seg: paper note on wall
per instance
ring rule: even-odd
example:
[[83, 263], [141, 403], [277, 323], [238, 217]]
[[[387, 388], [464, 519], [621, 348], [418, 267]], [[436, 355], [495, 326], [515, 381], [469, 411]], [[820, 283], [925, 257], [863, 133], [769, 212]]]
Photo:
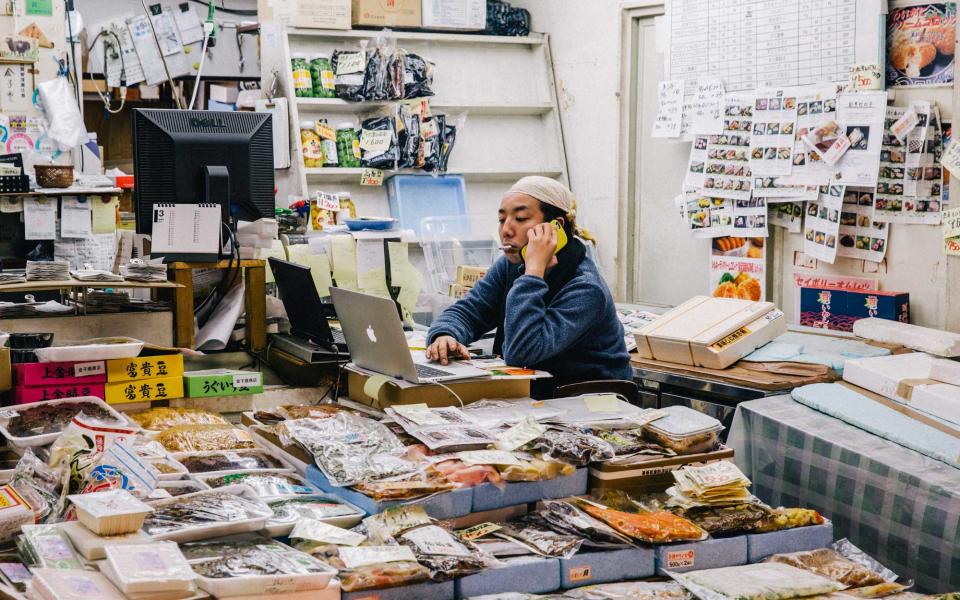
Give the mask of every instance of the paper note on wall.
[[383, 248], [383, 239], [361, 239], [356, 241], [356, 262], [358, 287], [363, 291], [380, 285], [378, 279], [382, 279], [382, 275], [385, 271], [385, 260]]
[[400, 288], [397, 300], [406, 311], [412, 313], [417, 303], [422, 286], [423, 276], [409, 261], [408, 244], [400, 242], [388, 242], [388, 251], [391, 273], [391, 282], [393, 286]]
[[311, 275], [318, 293], [320, 297], [326, 297], [330, 295], [329, 289], [333, 283], [331, 276], [329, 259], [326, 253], [315, 253], [309, 245], [303, 244], [289, 245], [289, 254], [291, 262], [310, 268]]
[[941, 213], [944, 242], [944, 247], [946, 255], [960, 256], [960, 208], [953, 208], [955, 209], [946, 210]]
[[92, 234], [91, 225], [91, 211], [90, 202], [85, 199], [82, 200], [74, 196], [64, 196], [61, 201], [60, 230], [61, 237], [66, 238], [83, 238]]
[[57, 239], [54, 245], [54, 258], [60, 260], [66, 260], [70, 265], [71, 270], [81, 269], [88, 264], [95, 269], [113, 271], [118, 249], [117, 241], [115, 233], [94, 234], [85, 238], [71, 239]]
[[374, 269], [367, 272], [362, 286], [359, 289], [365, 293], [385, 298], [391, 298], [387, 285], [385, 269]]
[[331, 256], [333, 264], [333, 277], [338, 287], [350, 290], [358, 290], [357, 271], [357, 258], [356, 243], [350, 235], [336, 235], [331, 240]]
[[56, 238], [57, 204], [55, 200], [43, 198], [44, 199], [25, 198], [23, 202], [24, 210], [23, 214], [26, 240], [51, 240]]
[[684, 94], [684, 80], [664, 81], [659, 83], [659, 111], [653, 124], [652, 138], [670, 138], [679, 136], [681, 128], [682, 111]]
[[118, 201], [117, 196], [107, 198], [96, 196], [89, 197], [91, 203], [92, 213], [92, 229], [93, 233], [111, 233], [116, 230]]

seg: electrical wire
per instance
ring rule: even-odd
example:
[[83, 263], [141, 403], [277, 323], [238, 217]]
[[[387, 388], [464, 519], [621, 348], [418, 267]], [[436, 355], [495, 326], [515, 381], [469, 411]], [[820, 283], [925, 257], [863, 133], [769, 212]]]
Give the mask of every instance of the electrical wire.
[[[256, 17], [258, 14], [256, 10], [242, 9], [231, 9], [223, 7], [216, 7], [214, 4], [214, 9], [221, 12], [241, 16], [247, 16]], [[191, 0], [194, 2], [209, 8], [210, 2], [203, 0]]]
[[444, 384], [437, 381], [432, 382], [432, 383], [444, 389], [456, 398], [460, 404], [461, 408], [465, 406], [462, 400], [459, 395], [450, 388]]
[[[114, 31], [103, 29], [94, 38], [88, 49], [88, 53], [92, 51], [98, 40], [104, 34], [112, 36], [116, 42], [116, 46], [121, 62], [121, 70], [120, 79], [122, 92], [120, 105], [117, 110], [111, 110], [111, 106], [112, 102], [109, 96], [105, 96], [100, 90], [95, 80], [91, 77], [94, 89], [104, 104], [105, 110], [110, 114], [117, 114], [122, 111], [125, 103], [126, 93], [125, 86], [126, 80], [125, 63], [119, 38]], [[104, 75], [106, 76], [107, 49], [105, 40], [104, 45]]]
[[190, 102], [188, 106], [188, 110], [193, 110], [199, 88], [200, 88], [201, 76], [205, 61], [209, 41], [211, 34], [205, 31], [205, 34], [202, 46], [200, 62], [194, 84]]

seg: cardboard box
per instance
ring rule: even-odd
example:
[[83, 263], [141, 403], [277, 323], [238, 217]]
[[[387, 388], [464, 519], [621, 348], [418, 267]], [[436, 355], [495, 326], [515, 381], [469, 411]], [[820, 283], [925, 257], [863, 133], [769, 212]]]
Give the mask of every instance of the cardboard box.
[[208, 370], [185, 372], [183, 377], [186, 397], [190, 398], [228, 396], [254, 394], [263, 392], [263, 378], [261, 372], [226, 369], [210, 369]]
[[105, 385], [105, 401], [109, 404], [121, 404], [141, 402], [149, 402], [179, 398], [183, 397], [183, 380], [182, 375], [175, 376], [131, 381], [109, 382]]
[[489, 483], [483, 483], [473, 488], [473, 499], [472, 512], [485, 511], [547, 499], [554, 499], [585, 494], [587, 491], [588, 469], [581, 468], [571, 475], [558, 477], [548, 481], [532, 482], [508, 482], [499, 486]]
[[486, 27], [486, 0], [422, 0], [422, 22], [425, 29], [456, 31], [483, 31]]
[[350, 30], [351, 26], [351, 0], [258, 0], [258, 17], [261, 22], [268, 21], [275, 21], [292, 26], [308, 28]]
[[682, 572], [742, 565], [747, 564], [748, 550], [748, 543], [745, 535], [726, 538], [709, 538], [703, 541], [680, 544], [662, 545], [656, 547], [656, 562], [658, 575], [667, 575], [666, 571]]
[[235, 86], [225, 86], [214, 84], [208, 85], [208, 99], [225, 104], [236, 104], [239, 94], [239, 89]]
[[105, 383], [82, 384], [71, 384], [47, 386], [18, 386], [14, 388], [13, 395], [15, 404], [22, 404], [34, 402], [67, 398], [76, 398], [90, 396], [105, 399]]
[[636, 335], [638, 355], [642, 358], [678, 364], [694, 365], [718, 369], [726, 368], [761, 345], [786, 331], [786, 320], [782, 312], [777, 310], [772, 303], [723, 298], [700, 296], [691, 299], [643, 327]]
[[767, 533], [750, 534], [746, 535], [748, 547], [748, 559], [750, 563], [758, 562], [769, 556], [776, 554], [806, 551], [828, 547], [834, 542], [833, 522], [827, 521], [821, 525], [802, 527]]
[[690, 465], [700, 466], [712, 462], [731, 459], [735, 456], [732, 448], [723, 447], [712, 452], [660, 458], [624, 465], [613, 465], [606, 463], [594, 463], [589, 469], [588, 490], [601, 489], [617, 489], [633, 494], [640, 494], [665, 492], [667, 488], [675, 484], [673, 472], [683, 466]]
[[455, 283], [450, 283], [448, 287], [448, 295], [453, 298], [457, 299], [461, 299], [467, 296], [472, 288], [470, 287]]
[[655, 551], [651, 548], [630, 548], [622, 550], [579, 552], [570, 559], [560, 559], [561, 588], [567, 589], [590, 585], [639, 579], [653, 576], [656, 570]]
[[[102, 383], [106, 382], [106, 376], [105, 361], [100, 360], [76, 363], [72, 362], [26, 363], [13, 365], [14, 379], [18, 386], [59, 386]], [[77, 375], [74, 365], [79, 365], [81, 374]]]
[[466, 515], [471, 512], [473, 493], [472, 488], [466, 488], [456, 489], [431, 496], [427, 498], [408, 501], [384, 501], [378, 502], [367, 496], [348, 487], [339, 487], [332, 485], [323, 473], [315, 465], [311, 464], [306, 469], [305, 478], [311, 483], [323, 491], [335, 495], [360, 508], [368, 514], [376, 514], [382, 512], [388, 508], [405, 504], [416, 504], [423, 507], [428, 515], [436, 519], [448, 519]]
[[[467, 287], [472, 287], [486, 274], [488, 267], [462, 265], [457, 266], [456, 284]], [[430, 0], [425, 0], [426, 2]]]
[[[348, 399], [373, 407], [384, 407], [396, 404], [406, 404], [425, 403], [431, 407], [459, 406], [459, 402], [448, 390], [436, 385], [419, 385], [400, 380], [392, 380], [381, 387], [377, 398], [373, 398], [364, 392], [364, 385], [371, 376], [351, 366], [347, 366]], [[492, 398], [524, 398], [530, 396], [530, 379], [479, 379], [475, 380], [444, 382], [444, 386], [451, 389], [466, 403]]]
[[352, 16], [351, 20], [353, 25], [377, 27], [418, 28], [422, 25], [420, 0], [352, 0]]
[[455, 580], [455, 594], [457, 599], [472, 598], [482, 596], [507, 593], [545, 594], [558, 590], [560, 586], [560, 574], [559, 559], [551, 558], [523, 556], [502, 559], [504, 566], [486, 570], [459, 578]]
[[847, 332], [853, 331], [855, 321], [867, 318], [877, 318], [907, 323], [909, 319], [909, 294], [897, 292], [865, 291], [854, 291], [831, 288], [800, 287], [800, 325]]
[[182, 378], [183, 374], [183, 357], [179, 354], [173, 354], [136, 358], [112, 359], [106, 361], [107, 365], [107, 382], [135, 381], [164, 377], [169, 378], [175, 377]]
[[367, 590], [348, 592], [342, 590], [340, 600], [452, 600], [455, 596], [455, 585], [454, 580], [442, 582], [426, 582], [398, 587], [374, 590]]

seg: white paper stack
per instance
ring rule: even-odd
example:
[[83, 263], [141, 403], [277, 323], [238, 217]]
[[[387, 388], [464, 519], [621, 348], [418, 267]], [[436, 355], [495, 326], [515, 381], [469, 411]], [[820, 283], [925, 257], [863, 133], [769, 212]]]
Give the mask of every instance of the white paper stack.
[[69, 279], [69, 261], [54, 260], [52, 261], [27, 261], [26, 266], [26, 279], [29, 281], [61, 281]]

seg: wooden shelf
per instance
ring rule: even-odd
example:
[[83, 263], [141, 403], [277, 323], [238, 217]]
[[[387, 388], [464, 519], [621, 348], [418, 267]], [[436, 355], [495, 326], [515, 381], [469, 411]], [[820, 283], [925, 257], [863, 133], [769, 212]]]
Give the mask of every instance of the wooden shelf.
[[29, 291], [48, 291], [73, 288], [92, 288], [96, 289], [117, 288], [121, 289], [128, 288], [140, 288], [157, 289], [176, 288], [181, 286], [175, 283], [167, 281], [161, 282], [147, 282], [129, 281], [103, 282], [83, 281], [73, 278], [67, 280], [45, 281], [30, 281], [19, 283], [0, 284], [0, 292]]
[[[430, 102], [431, 109], [451, 113], [463, 113], [485, 115], [543, 115], [548, 113], [554, 108], [551, 102], [525, 104], [521, 103], [452, 103], [427, 98]], [[296, 102], [300, 111], [355, 114], [366, 112], [372, 112], [383, 107], [401, 101], [381, 102], [348, 102], [340, 99], [314, 98], [297, 98]]]
[[[559, 168], [540, 170], [461, 170], [449, 171], [447, 175], [461, 175], [469, 181], [482, 182], [511, 181], [529, 175], [542, 175], [548, 177], [559, 177], [563, 171]], [[304, 168], [307, 179], [335, 183], [358, 183], [363, 169], [359, 168]], [[426, 171], [403, 169], [398, 171], [385, 171], [386, 178], [396, 174], [406, 174], [430, 176]]]
[[115, 187], [109, 188], [101, 188], [81, 187], [77, 186], [68, 188], [42, 188], [36, 189], [26, 192], [20, 192], [0, 193], [0, 197], [29, 197], [52, 196], [75, 195], [99, 195], [120, 194], [124, 190]]
[[436, 42], [456, 44], [500, 44], [523, 45], [540, 45], [544, 43], [544, 38], [540, 33], [527, 36], [500, 36], [478, 35], [459, 33], [422, 32], [370, 29], [340, 30], [300, 28], [292, 27], [287, 29], [287, 33], [292, 37], [316, 37], [349, 39], [383, 37], [405, 40]]

